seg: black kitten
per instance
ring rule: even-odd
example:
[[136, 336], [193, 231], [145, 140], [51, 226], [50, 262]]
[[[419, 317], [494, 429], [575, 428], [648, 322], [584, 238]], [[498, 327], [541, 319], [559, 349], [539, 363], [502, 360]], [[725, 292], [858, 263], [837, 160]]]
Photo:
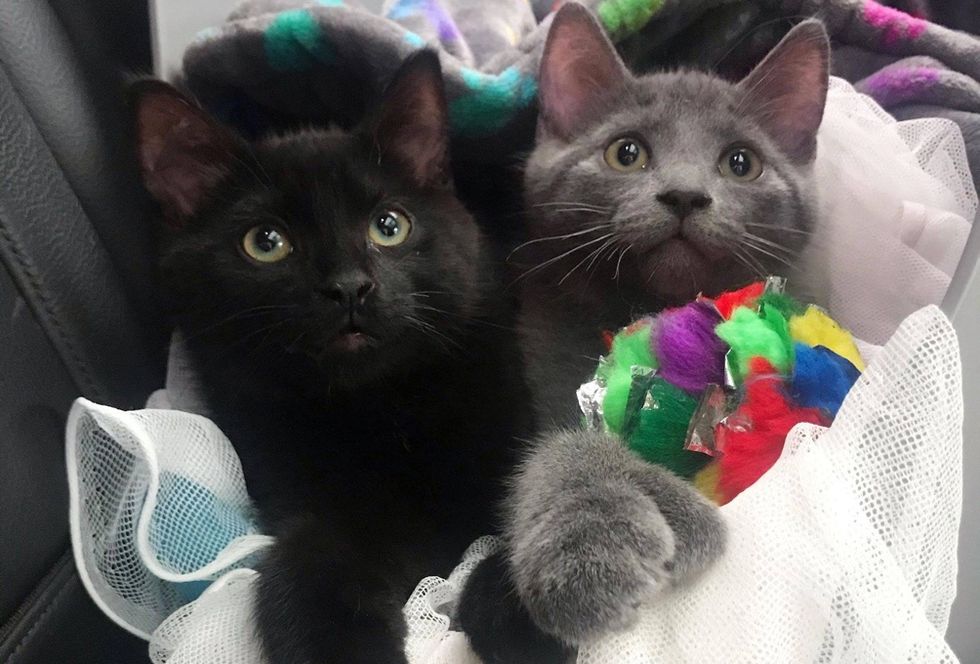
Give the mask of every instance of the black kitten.
[[447, 574], [471, 540], [493, 530], [493, 508], [501, 480], [512, 464], [516, 439], [529, 433], [528, 400], [512, 335], [495, 324], [508, 318], [478, 225], [453, 194], [448, 159], [447, 114], [437, 56], [423, 52], [402, 66], [374, 117], [352, 133], [312, 130], [245, 144], [165, 83], [145, 82], [135, 88], [141, 165], [146, 186], [160, 202], [168, 221], [161, 266], [165, 294], [202, 374], [211, 415], [236, 446], [265, 531], [278, 539], [262, 564], [255, 617], [269, 661], [277, 664], [342, 662], [405, 663], [402, 606], [417, 582], [428, 574]]

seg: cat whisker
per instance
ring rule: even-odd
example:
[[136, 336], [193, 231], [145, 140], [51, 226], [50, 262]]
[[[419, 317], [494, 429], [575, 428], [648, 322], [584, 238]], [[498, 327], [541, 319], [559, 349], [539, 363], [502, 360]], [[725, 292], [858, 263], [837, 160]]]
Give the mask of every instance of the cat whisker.
[[479, 318], [468, 316], [458, 313], [445, 310], [439, 308], [421, 304], [416, 304], [415, 308], [433, 312], [433, 313], [446, 316], [456, 318], [466, 323], [478, 324], [497, 329], [510, 331], [514, 331], [513, 327], [498, 324]]
[[618, 283], [620, 273], [620, 269], [623, 259], [628, 251], [630, 251], [635, 244], [631, 243], [623, 249], [620, 253], [619, 258], [617, 262], [614, 275], [613, 280]]
[[650, 282], [662, 268], [662, 263], [657, 263], [652, 270], [650, 274], [646, 280], [645, 284], [649, 284]]
[[794, 233], [804, 235], [812, 235], [815, 233], [811, 230], [790, 228], [778, 226], [773, 224], [769, 224], [753, 222], [747, 222], [743, 225], [747, 227], [758, 228], [766, 230], [771, 230], [780, 233]]
[[612, 244], [615, 243], [615, 239], [610, 237], [606, 242], [597, 249], [593, 251], [584, 258], [572, 268], [558, 281], [558, 285], [563, 284], [578, 268], [592, 257], [594, 262], [599, 255]]
[[540, 208], [549, 207], [559, 207], [566, 206], [570, 207], [595, 210], [596, 211], [611, 212], [613, 208], [605, 206], [601, 206], [584, 202], [560, 201], [548, 201], [534, 204], [530, 207]]
[[789, 267], [793, 267], [793, 265], [787, 258], [761, 246], [754, 244], [746, 238], [743, 238], [743, 246], [744, 246], [751, 251], [755, 251], [759, 253], [772, 258]]
[[765, 277], [767, 272], [758, 260], [753, 257], [749, 254], [742, 252], [737, 248], [733, 250], [733, 255], [747, 268], [758, 277]]
[[581, 207], [556, 207], [548, 211], [556, 214], [576, 212], [588, 212], [598, 214], [607, 215], [611, 213], [611, 210], [603, 210]]
[[294, 339], [292, 339], [287, 348], [291, 349], [295, 348], [298, 343], [309, 333], [309, 330], [304, 330], [299, 333]]
[[523, 243], [514, 248], [508, 255], [507, 259], [511, 258], [513, 254], [526, 247], [534, 244], [543, 242], [565, 240], [595, 232], [611, 226], [611, 223], [603, 223], [572, 233], [565, 234], [534, 239]]
[[593, 253], [593, 257], [586, 268], [587, 271], [591, 271], [602, 256], [607, 250], [611, 250], [606, 258], [608, 261], [615, 253], [615, 251], [618, 246], [618, 241], [614, 240], [604, 244], [600, 249]]
[[246, 334], [242, 337], [229, 344], [223, 349], [225, 356], [229, 355], [259, 335], [264, 333], [264, 335], [258, 343], [252, 344], [245, 354], [247, 356], [262, 348], [270, 333], [285, 324], [294, 322], [295, 318], [286, 318], [261, 327]]
[[597, 243], [607, 240], [614, 235], [612, 232], [605, 235], [592, 239], [577, 246], [561, 254], [539, 264], [526, 271], [514, 280], [511, 285], [512, 286], [529, 275], [559, 261], [568, 256]]
[[223, 325], [235, 322], [241, 319], [255, 316], [271, 314], [273, 312], [296, 308], [299, 305], [287, 304], [275, 304], [271, 305], [262, 305], [241, 310], [232, 314], [225, 318], [207, 326], [186, 337], [185, 340], [192, 340]]
[[439, 330], [435, 325], [416, 316], [408, 315], [405, 320], [425, 335], [440, 343], [449, 353], [451, 350], [450, 345], [459, 351], [464, 351], [463, 346], [457, 341]]
[[415, 291], [409, 294], [412, 297], [422, 297], [427, 298], [431, 296], [436, 295], [458, 296], [464, 294], [458, 291], [438, 290], [429, 290], [425, 291]]
[[744, 237], [752, 242], [772, 249], [787, 254], [788, 257], [793, 257], [796, 253], [791, 249], [780, 243], [754, 234], [749, 232], [745, 232]]

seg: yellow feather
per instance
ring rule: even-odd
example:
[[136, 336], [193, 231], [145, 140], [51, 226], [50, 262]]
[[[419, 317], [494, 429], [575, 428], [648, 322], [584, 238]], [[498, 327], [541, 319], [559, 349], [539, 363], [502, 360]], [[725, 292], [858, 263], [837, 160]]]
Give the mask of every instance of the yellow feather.
[[812, 346], [823, 346], [848, 360], [860, 371], [864, 371], [865, 365], [852, 336], [848, 331], [842, 328], [820, 308], [810, 305], [804, 314], [792, 317], [789, 322], [790, 333], [793, 340]]

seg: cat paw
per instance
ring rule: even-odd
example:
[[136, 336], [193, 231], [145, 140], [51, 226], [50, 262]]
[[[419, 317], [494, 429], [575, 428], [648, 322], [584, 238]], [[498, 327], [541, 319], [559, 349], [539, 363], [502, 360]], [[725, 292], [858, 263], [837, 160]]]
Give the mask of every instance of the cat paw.
[[[719, 555], [724, 545], [724, 529], [718, 511], [689, 485], [664, 469], [641, 460], [608, 435], [580, 431], [555, 433], [541, 444], [520, 469], [509, 506], [511, 517], [507, 539], [515, 586], [531, 617], [543, 630], [574, 646], [632, 626], [638, 618], [640, 607], [652, 601], [666, 589], [697, 574]], [[680, 522], [692, 518], [693, 526]]]
[[718, 507], [701, 494], [688, 482], [659, 466], [652, 464], [643, 463], [634, 467], [630, 474], [635, 485], [654, 500], [660, 513], [668, 523], [675, 540], [675, 553], [669, 563], [670, 583], [674, 586], [680, 586], [694, 581], [723, 554], [727, 540], [727, 528]]
[[509, 567], [504, 552], [498, 552], [480, 562], [470, 575], [461, 593], [456, 617], [472, 648], [485, 664], [562, 664], [570, 660], [571, 651], [549, 634], [545, 634], [532, 620], [514, 588]]
[[266, 661], [277, 664], [408, 664], [404, 649], [406, 630], [402, 609], [402, 599], [391, 592], [381, 573], [359, 564], [366, 556], [341, 553], [334, 545], [335, 533], [328, 530], [323, 520], [307, 515], [289, 518], [279, 529], [276, 542], [257, 565], [259, 573], [253, 614]]

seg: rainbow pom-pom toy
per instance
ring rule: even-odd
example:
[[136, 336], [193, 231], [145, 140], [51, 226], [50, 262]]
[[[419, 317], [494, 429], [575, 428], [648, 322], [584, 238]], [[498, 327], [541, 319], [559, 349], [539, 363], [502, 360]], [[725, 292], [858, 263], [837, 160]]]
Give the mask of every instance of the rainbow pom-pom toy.
[[784, 279], [772, 277], [714, 298], [701, 297], [682, 307], [666, 310], [656, 316], [640, 319], [611, 337], [608, 355], [601, 360], [593, 381], [581, 387], [578, 396], [588, 426], [599, 427], [618, 436], [638, 455], [694, 482], [700, 491], [719, 504], [727, 503], [761, 477], [779, 459], [787, 433], [800, 422], [829, 425], [864, 366], [853, 337], [818, 307], [802, 304], [784, 293]]

